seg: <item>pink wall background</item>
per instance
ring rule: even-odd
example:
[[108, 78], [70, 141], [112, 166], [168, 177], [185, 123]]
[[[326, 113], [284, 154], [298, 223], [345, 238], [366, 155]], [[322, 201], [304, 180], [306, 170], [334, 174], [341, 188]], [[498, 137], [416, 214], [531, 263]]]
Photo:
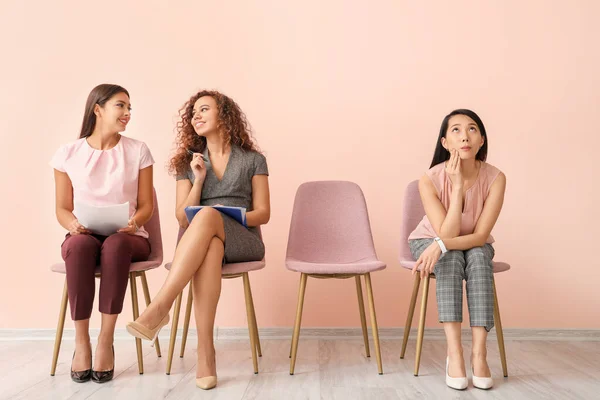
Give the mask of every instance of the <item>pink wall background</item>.
[[[173, 254], [177, 228], [174, 216], [175, 184], [164, 168], [172, 147], [177, 109], [199, 88], [214, 88], [233, 96], [247, 114], [269, 162], [273, 218], [263, 230], [267, 248], [268, 268], [251, 276], [260, 327], [293, 326], [299, 275], [286, 270], [283, 263], [294, 195], [299, 183], [310, 180], [335, 179], [356, 181], [366, 194], [378, 256], [388, 263], [388, 270], [372, 275], [380, 326], [403, 326], [411, 288], [411, 275], [398, 267], [397, 254], [402, 197], [406, 183], [420, 176], [429, 165], [442, 116], [456, 107], [472, 108], [481, 115], [489, 134], [489, 160], [509, 177], [505, 205], [495, 230], [497, 258], [511, 263], [514, 269], [496, 278], [504, 326], [534, 328], [600, 328], [598, 282], [598, 161], [594, 159], [599, 149], [598, 120], [600, 84], [598, 1], [547, 2], [543, 1], [439, 1], [422, 5], [411, 1], [309, 1], [189, 2], [169, 5], [162, 1], [130, 2], [3, 1], [0, 6], [0, 125], [1, 233], [0, 328], [55, 328], [64, 276], [49, 272], [50, 263], [60, 260], [59, 248], [64, 234], [54, 217], [54, 185], [48, 162], [58, 145], [76, 139], [87, 94], [98, 83], [119, 83], [132, 93], [133, 117], [126, 134], [147, 142], [156, 160], [155, 181], [161, 210], [166, 260]], [[303, 326], [360, 326], [353, 281], [308, 281]], [[246, 326], [241, 280], [225, 281], [216, 324], [225, 327]], [[150, 290], [155, 294], [167, 274], [163, 268], [149, 273]], [[433, 292], [428, 313], [428, 327], [438, 327]], [[132, 318], [129, 293], [119, 327]], [[99, 326], [97, 310], [91, 326]]]

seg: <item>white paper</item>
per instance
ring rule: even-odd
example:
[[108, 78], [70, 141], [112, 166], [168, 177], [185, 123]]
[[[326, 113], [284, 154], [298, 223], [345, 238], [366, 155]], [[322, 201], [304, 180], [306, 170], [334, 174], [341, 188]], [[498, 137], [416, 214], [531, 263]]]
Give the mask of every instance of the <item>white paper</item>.
[[94, 233], [99, 235], [108, 236], [115, 233], [120, 229], [128, 227], [129, 215], [129, 202], [117, 205], [101, 206], [95, 206], [76, 201], [74, 205], [74, 214], [77, 218], [80, 224]]

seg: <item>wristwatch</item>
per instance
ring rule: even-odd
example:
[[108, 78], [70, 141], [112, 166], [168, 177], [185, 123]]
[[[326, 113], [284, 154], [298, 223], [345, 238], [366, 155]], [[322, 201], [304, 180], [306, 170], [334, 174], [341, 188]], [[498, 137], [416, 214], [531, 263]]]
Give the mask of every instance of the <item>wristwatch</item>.
[[434, 239], [435, 241], [439, 246], [442, 252], [442, 254], [444, 254], [448, 251], [442, 240], [438, 237], [435, 237]]

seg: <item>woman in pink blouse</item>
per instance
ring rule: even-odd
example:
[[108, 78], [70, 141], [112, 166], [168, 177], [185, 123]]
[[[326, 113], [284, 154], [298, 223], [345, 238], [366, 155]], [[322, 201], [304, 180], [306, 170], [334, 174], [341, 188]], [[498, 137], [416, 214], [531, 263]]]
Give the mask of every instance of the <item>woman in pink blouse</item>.
[[[79, 139], [60, 147], [50, 163], [54, 170], [56, 193], [56, 214], [58, 221], [68, 232], [62, 246], [62, 256], [65, 262], [70, 309], [76, 332], [76, 344], [71, 367], [71, 378], [77, 382], [93, 381], [103, 383], [112, 379], [114, 370], [113, 336], [118, 315], [122, 310], [131, 261], [146, 261], [150, 253], [148, 234], [142, 226], [153, 216], [153, 158], [148, 148], [143, 142], [122, 136], [131, 117], [131, 105], [128, 91], [119, 85], [103, 84], [94, 88], [88, 96]], [[75, 201], [98, 206], [129, 203], [129, 224], [108, 237], [95, 234], [78, 222]], [[89, 331], [89, 324], [95, 292], [95, 268], [100, 265], [99, 310], [101, 314], [101, 327], [92, 368], [92, 352]]]

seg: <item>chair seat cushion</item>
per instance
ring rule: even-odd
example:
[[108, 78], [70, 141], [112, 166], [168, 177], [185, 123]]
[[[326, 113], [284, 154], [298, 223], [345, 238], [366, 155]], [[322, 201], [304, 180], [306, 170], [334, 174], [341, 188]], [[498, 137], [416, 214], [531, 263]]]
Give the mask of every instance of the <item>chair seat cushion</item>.
[[325, 275], [336, 274], [360, 274], [372, 272], [385, 269], [386, 265], [385, 263], [378, 260], [362, 260], [350, 263], [312, 263], [288, 258], [286, 261], [286, 267], [290, 270], [303, 273], [312, 274], [321, 274]]
[[[236, 263], [224, 264], [222, 268], [222, 275], [230, 275], [242, 273], [259, 270], [264, 268], [266, 264], [264, 259], [260, 261], [244, 262]], [[165, 267], [168, 271], [171, 267], [171, 263], [166, 263]]]
[[[511, 268], [509, 264], [504, 262], [498, 262], [494, 261], [493, 264], [493, 273], [498, 273], [507, 271]], [[400, 260], [400, 265], [404, 268], [412, 270], [414, 267], [416, 263], [416, 261], [412, 261]]]
[[[137, 272], [146, 271], [157, 268], [162, 264], [162, 261], [156, 261], [148, 260], [150, 261], [135, 262], [131, 263], [130, 272]], [[56, 263], [51, 266], [51, 271], [59, 273], [66, 273], [65, 263]], [[97, 266], [95, 270], [95, 274], [100, 274], [100, 266]]]

